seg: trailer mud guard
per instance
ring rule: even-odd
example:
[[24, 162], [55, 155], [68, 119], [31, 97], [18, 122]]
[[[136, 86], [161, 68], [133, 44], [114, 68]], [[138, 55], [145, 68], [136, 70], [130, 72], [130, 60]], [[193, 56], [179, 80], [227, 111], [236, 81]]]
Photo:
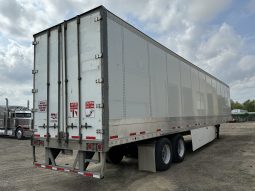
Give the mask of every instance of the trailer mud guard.
[[138, 162], [139, 170], [152, 172], [156, 172], [156, 168], [155, 153], [155, 141], [145, 144], [142, 144], [138, 145]]

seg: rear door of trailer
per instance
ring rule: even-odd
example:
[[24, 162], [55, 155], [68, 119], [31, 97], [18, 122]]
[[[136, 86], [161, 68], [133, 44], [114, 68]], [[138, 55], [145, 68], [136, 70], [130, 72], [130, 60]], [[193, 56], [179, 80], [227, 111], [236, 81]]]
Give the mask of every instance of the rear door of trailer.
[[101, 72], [102, 53], [101, 49], [100, 16], [99, 10], [61, 24], [53, 28], [49, 29], [34, 36], [35, 54], [35, 67], [33, 71], [34, 77], [34, 127], [36, 132], [34, 137], [41, 138], [57, 139], [63, 131], [63, 140], [68, 136], [68, 140], [74, 141], [94, 140], [102, 141], [102, 134], [98, 133], [102, 128], [102, 83], [98, 83], [102, 79]]

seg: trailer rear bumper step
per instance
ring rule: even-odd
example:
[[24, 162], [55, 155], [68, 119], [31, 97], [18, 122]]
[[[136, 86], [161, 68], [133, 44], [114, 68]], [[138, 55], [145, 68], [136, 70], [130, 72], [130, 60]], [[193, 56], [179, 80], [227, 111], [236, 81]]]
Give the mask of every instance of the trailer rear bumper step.
[[91, 177], [100, 179], [104, 178], [98, 173], [93, 172], [89, 171], [86, 171], [82, 172], [77, 169], [72, 169], [60, 166], [55, 166], [42, 164], [38, 163], [34, 163], [34, 166], [37, 168], [41, 168], [48, 169], [52, 170], [57, 171], [67, 172], [76, 174], [88, 177]]

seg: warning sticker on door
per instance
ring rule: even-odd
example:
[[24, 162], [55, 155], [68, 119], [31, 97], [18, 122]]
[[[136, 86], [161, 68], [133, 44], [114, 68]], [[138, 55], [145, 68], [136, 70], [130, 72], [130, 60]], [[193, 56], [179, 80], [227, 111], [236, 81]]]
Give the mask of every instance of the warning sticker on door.
[[47, 109], [47, 101], [45, 100], [41, 101], [39, 101], [38, 104], [38, 112], [45, 113]]
[[58, 119], [57, 113], [51, 113], [50, 116], [50, 122], [53, 123], [57, 123]]
[[85, 102], [85, 113], [86, 117], [94, 118], [95, 116], [95, 105], [94, 101], [89, 101]]
[[78, 102], [70, 102], [70, 107], [71, 117], [75, 118], [78, 117]]

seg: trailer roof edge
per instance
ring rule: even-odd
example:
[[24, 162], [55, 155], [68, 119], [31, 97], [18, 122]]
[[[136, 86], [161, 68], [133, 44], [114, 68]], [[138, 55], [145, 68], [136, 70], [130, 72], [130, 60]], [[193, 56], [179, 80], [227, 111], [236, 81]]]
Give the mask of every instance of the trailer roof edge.
[[62, 22], [52, 26], [37, 33], [33, 34], [33, 37], [39, 36], [38, 35], [48, 31], [49, 30], [51, 30], [58, 27], [60, 25], [65, 24], [63, 23], [68, 22], [77, 18], [77, 16], [84, 16], [93, 12], [101, 9], [109, 11], [102, 5], [101, 5], [99, 6], [98, 6], [94, 8], [83, 13], [77, 15], [69, 19], [65, 20]]
[[229, 88], [229, 85], [224, 82], [216, 77], [209, 73], [204, 70], [186, 59], [178, 54], [171, 50], [167, 47], [163, 45], [156, 40], [146, 34], [132, 25], [107, 9], [102, 5], [98, 6], [81, 14], [75, 16], [58, 24], [55, 25], [44, 30], [34, 34], [33, 37], [35, 38], [36, 36], [54, 28], [56, 28], [66, 22], [68, 22], [77, 18], [77, 16], [83, 16], [91, 13], [98, 10], [102, 9], [113, 15], [115, 17], [120, 20], [126, 24], [130, 27], [134, 29], [139, 33], [150, 40], [154, 42], [159, 48], [163, 48], [169, 52], [171, 54], [179, 58], [188, 64], [194, 67], [203, 72], [209, 76], [213, 78], [223, 84]]

